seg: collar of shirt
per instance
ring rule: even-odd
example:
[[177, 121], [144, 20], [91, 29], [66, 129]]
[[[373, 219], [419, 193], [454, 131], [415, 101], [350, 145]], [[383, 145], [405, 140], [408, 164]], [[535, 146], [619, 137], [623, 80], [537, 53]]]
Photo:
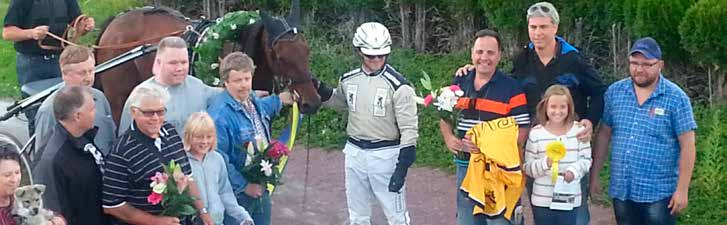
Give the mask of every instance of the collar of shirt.
[[[481, 90], [477, 90], [474, 86], [474, 82], [477, 75], [476, 74], [476, 70], [469, 71], [467, 76], [466, 79], [466, 83], [468, 87], [472, 88], [472, 93], [473, 93], [485, 90], [487, 88], [492, 85], [495, 85], [498, 81], [502, 79], [502, 76], [506, 76], [498, 69], [496, 69], [496, 70], [488, 82], [479, 89]], [[459, 88], [463, 88], [465, 87], [461, 87]]]
[[[130, 127], [131, 132], [134, 137], [143, 141], [153, 143], [157, 148], [157, 149], [161, 151], [162, 138], [167, 137], [165, 136], [169, 135], [168, 131], [164, 128], [164, 126], [161, 127], [159, 132], [160, 136], [159, 138], [152, 138], [143, 133], [137, 129], [136, 130], [136, 125], [135, 120]], [[166, 122], [163, 123], [166, 124]]]
[[79, 137], [75, 137], [71, 135], [69, 131], [59, 123], [56, 125], [61, 129], [59, 129], [66, 137], [68, 141], [72, 144], [74, 148], [79, 149], [84, 149], [84, 148], [87, 144], [92, 143], [98, 131], [98, 127], [93, 127], [93, 128], [87, 131]]
[[388, 63], [385, 63], [381, 69], [376, 71], [374, 71], [370, 73], [366, 72], [368, 71], [364, 69], [363, 65], [361, 65], [360, 69], [362, 73], [363, 73], [368, 76], [375, 77], [373, 76], [377, 76], [383, 73], [389, 67]]
[[[244, 109], [242, 103], [233, 97], [232, 97], [228, 91], [224, 91], [224, 95], [223, 102], [228, 105], [233, 109], [237, 111], [244, 111]], [[253, 102], [256, 100], [256, 96], [253, 93], [255, 92], [251, 92], [248, 101]]]
[[[662, 74], [660, 74], [655, 88], [653, 92], [642, 105], [644, 105], [648, 102], [653, 98], [656, 98], [667, 93], [667, 91], [666, 82], [664, 82], [664, 78]], [[628, 79], [629, 84], [627, 89], [629, 95], [631, 95], [636, 102], [636, 98], [635, 87], [632, 79]]]

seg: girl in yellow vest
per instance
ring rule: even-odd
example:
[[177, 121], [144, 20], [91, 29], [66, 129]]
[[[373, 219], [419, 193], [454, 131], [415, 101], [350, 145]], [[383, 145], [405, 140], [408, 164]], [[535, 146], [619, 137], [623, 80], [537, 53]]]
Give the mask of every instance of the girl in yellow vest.
[[536, 116], [538, 125], [531, 129], [526, 146], [525, 159], [525, 173], [534, 179], [533, 191], [531, 197], [534, 220], [536, 225], [576, 225], [576, 213], [574, 209], [581, 205], [580, 179], [588, 172], [591, 164], [591, 148], [589, 143], [579, 141], [575, 136], [584, 128], [578, 125], [572, 97], [568, 88], [561, 85], [553, 85], [547, 89], [542, 99], [536, 107]]

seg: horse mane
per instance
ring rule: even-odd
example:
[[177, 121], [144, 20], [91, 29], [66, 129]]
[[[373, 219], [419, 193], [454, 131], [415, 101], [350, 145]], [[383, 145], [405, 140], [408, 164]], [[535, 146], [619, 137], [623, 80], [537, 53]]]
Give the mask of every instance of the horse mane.
[[129, 9], [112, 16], [111, 16], [104, 21], [100, 27], [101, 31], [96, 39], [95, 44], [98, 45], [100, 40], [107, 28], [114, 19], [124, 14], [134, 10], [138, 10], [145, 15], [166, 15], [183, 21], [187, 21], [190, 19], [185, 16], [178, 11], [171, 8], [165, 6], [157, 7], [149, 6], [145, 6], [145, 7]]
[[144, 7], [140, 8], [141, 12], [145, 15], [164, 15], [171, 16], [175, 18], [184, 21], [186, 21], [191, 20], [180, 12], [171, 8], [165, 6], [161, 6], [159, 7]]

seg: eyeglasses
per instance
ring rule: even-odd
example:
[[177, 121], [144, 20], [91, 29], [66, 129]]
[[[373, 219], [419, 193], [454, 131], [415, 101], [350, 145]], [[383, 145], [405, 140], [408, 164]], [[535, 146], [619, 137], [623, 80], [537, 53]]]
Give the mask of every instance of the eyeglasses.
[[152, 117], [155, 115], [159, 117], [163, 117], [168, 109], [164, 108], [159, 110], [142, 110], [141, 108], [135, 107], [133, 108], [137, 109], [140, 113], [141, 112], [143, 116], [148, 117]]
[[630, 61], [629, 63], [630, 67], [637, 68], [641, 68], [648, 69], [653, 67], [660, 62], [657, 62], [659, 61], [652, 63], [639, 63], [634, 61]]
[[388, 56], [389, 55], [369, 55], [363, 54], [366, 58], [371, 59], [381, 58], [382, 59]]
[[539, 5], [541, 6], [534, 6], [528, 9], [529, 14], [530, 13], [533, 13], [537, 11], [538, 9], [543, 12], [545, 13], [549, 13], [550, 12], [550, 8], [549, 8], [545, 6]]

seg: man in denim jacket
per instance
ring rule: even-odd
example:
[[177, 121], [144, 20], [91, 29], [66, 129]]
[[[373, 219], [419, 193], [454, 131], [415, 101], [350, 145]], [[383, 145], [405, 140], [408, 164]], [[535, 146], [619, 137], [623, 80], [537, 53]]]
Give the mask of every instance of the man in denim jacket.
[[[227, 165], [230, 182], [237, 198], [238, 202], [250, 212], [256, 225], [270, 225], [271, 207], [270, 197], [263, 184], [248, 183], [246, 178], [241, 174], [240, 169], [245, 163], [247, 154], [243, 149], [244, 144], [260, 139], [268, 141], [272, 138], [270, 132], [272, 118], [277, 115], [284, 104], [292, 104], [291, 96], [287, 92], [262, 98], [258, 98], [252, 91], [252, 76], [255, 67], [251, 58], [243, 53], [237, 52], [230, 54], [223, 59], [220, 70], [220, 78], [224, 83], [225, 91], [211, 98], [209, 102], [208, 111], [216, 125], [219, 152], [223, 157]], [[230, 220], [226, 218], [225, 224], [231, 224]], [[256, 201], [259, 197], [262, 201]]]

